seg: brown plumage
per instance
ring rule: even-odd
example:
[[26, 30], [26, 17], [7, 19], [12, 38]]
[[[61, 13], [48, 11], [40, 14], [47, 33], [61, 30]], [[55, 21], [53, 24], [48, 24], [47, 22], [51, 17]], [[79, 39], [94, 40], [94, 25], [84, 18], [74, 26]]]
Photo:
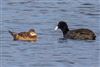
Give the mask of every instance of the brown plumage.
[[66, 38], [70, 39], [74, 39], [87, 40], [95, 40], [96, 38], [96, 36], [94, 32], [88, 29], [80, 28], [82, 29], [69, 30], [68, 26], [64, 21], [60, 21], [57, 26], [56, 29], [58, 28], [61, 29], [62, 33], [63, 31], [63, 37]]
[[34, 29], [31, 29], [27, 32], [22, 32], [18, 33], [10, 31], [8, 32], [13, 36], [13, 40], [17, 40], [30, 41], [36, 41], [37, 39], [37, 34]]

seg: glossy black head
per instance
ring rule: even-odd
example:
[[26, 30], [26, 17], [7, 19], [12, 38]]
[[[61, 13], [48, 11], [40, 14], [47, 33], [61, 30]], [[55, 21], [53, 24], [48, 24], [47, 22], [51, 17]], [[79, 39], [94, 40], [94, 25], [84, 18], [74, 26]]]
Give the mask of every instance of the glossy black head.
[[62, 21], [60, 21], [57, 26], [56, 28], [61, 29], [63, 33], [64, 36], [69, 30], [68, 25], [67, 26], [66, 22]]
[[58, 23], [58, 28], [62, 30], [64, 32], [65, 30], [65, 32], [69, 31], [68, 25], [65, 23], [67, 22], [61, 21]]

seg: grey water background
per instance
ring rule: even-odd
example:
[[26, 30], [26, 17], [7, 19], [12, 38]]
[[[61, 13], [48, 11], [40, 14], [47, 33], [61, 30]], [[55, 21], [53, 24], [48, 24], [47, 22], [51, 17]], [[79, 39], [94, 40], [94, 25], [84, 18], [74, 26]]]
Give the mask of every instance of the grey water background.
[[[0, 24], [2, 25], [1, 34], [1, 42], [0, 49], [1, 47], [0, 56], [1, 56], [0, 61], [1, 66], [0, 67], [100, 67], [100, 53], [99, 55], [100, 47], [100, 0], [2, 0], [2, 12], [1, 10], [2, 19]], [[60, 21], [62, 20], [66, 21], [70, 29], [84, 28], [88, 28], [92, 30], [96, 33], [97, 37], [95, 41], [91, 41], [71, 40], [69, 39], [65, 40], [61, 40], [58, 38], [62, 38], [62, 33], [60, 30], [56, 31], [54, 31], [54, 29], [58, 22]], [[14, 41], [12, 40], [12, 36], [8, 33], [8, 29], [9, 30], [17, 32], [27, 31], [32, 28], [34, 28], [38, 34], [39, 38], [37, 42], [31, 43], [32, 42]]]

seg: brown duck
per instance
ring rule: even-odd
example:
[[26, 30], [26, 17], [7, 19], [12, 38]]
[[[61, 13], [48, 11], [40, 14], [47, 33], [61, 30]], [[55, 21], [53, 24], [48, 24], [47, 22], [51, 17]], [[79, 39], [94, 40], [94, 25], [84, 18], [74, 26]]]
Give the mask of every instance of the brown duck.
[[8, 32], [13, 36], [13, 40], [17, 40], [30, 41], [37, 41], [37, 34], [34, 29], [31, 29], [27, 32], [22, 32], [18, 33], [10, 31]]
[[87, 40], [95, 40], [96, 38], [96, 36], [94, 32], [88, 29], [80, 28], [82, 29], [69, 30], [68, 25], [67, 26], [66, 22], [62, 21], [60, 21], [56, 27], [55, 30], [59, 29], [57, 28], [61, 29], [61, 30], [63, 33], [63, 37], [66, 38], [70, 39], [74, 39]]

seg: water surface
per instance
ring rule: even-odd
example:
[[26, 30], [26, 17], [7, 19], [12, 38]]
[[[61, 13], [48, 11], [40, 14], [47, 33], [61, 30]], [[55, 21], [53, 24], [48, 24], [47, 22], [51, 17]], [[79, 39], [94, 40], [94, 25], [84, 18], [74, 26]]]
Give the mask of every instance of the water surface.
[[[0, 32], [1, 36], [0, 36], [2, 39], [0, 40], [1, 42], [0, 49], [1, 47], [1, 55], [0, 53], [1, 59], [1, 67], [100, 67], [99, 65], [100, 63], [99, 57], [100, 45], [99, 47], [100, 39], [100, 7], [99, 0], [2, 0], [2, 20], [0, 24], [2, 24], [2, 28]], [[62, 20], [66, 21], [70, 29], [84, 28], [88, 28], [92, 30], [96, 33], [97, 37], [95, 41], [88, 41], [70, 40], [71, 39], [65, 40], [61, 40], [58, 38], [62, 38], [62, 33], [60, 30], [56, 31], [54, 31], [54, 27], [56, 26], [58, 21], [60, 21]], [[8, 30], [14, 31], [18, 32], [27, 31], [32, 28], [33, 28], [37, 31], [39, 38], [39, 39], [37, 42], [33, 43], [29, 42], [15, 41], [12, 40], [12, 36], [8, 33]]]

